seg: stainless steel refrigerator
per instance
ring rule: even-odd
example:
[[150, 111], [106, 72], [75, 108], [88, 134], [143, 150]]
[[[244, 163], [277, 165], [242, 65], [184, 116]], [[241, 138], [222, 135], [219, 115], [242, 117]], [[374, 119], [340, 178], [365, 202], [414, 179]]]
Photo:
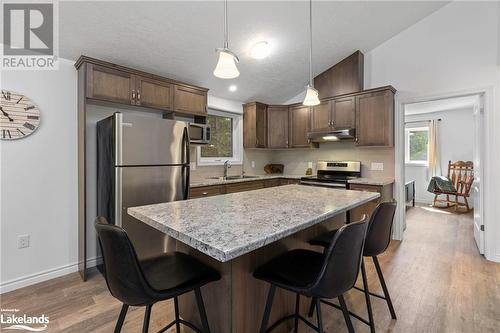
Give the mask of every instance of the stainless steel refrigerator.
[[168, 249], [168, 237], [151, 227], [126, 214], [129, 207], [188, 199], [189, 192], [189, 171], [190, 173], [188, 123], [184, 122], [143, 116], [129, 115], [117, 112], [112, 116], [97, 122], [97, 215], [106, 217], [110, 223], [123, 227], [127, 232], [140, 258], [164, 252]]

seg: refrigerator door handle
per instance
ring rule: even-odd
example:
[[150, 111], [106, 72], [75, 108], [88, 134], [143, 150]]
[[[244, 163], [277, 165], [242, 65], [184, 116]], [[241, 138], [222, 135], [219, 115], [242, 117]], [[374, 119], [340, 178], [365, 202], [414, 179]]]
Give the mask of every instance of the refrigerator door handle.
[[185, 127], [183, 133], [183, 157], [184, 165], [182, 171], [184, 182], [183, 187], [184, 185], [183, 191], [184, 189], [183, 197], [185, 201], [189, 198], [190, 182], [190, 141], [188, 129], [189, 128]]

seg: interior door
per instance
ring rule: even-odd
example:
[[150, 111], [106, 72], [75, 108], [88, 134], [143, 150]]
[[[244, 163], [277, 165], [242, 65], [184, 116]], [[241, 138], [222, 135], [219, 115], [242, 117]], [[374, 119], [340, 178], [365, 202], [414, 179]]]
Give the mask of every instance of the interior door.
[[482, 178], [482, 163], [483, 131], [483, 111], [480, 97], [478, 97], [478, 101], [474, 106], [474, 111], [473, 115], [474, 119], [474, 148], [473, 152], [474, 174], [474, 180], [471, 191], [473, 205], [474, 207], [474, 238], [480, 254], [484, 254], [484, 239], [483, 216], [483, 209]]
[[189, 179], [188, 174], [189, 170], [189, 166], [147, 166], [143, 167], [116, 167], [118, 192], [120, 194], [117, 198], [116, 209], [121, 212], [121, 225], [127, 232], [140, 258], [165, 252], [169, 250], [169, 238], [163, 233], [128, 215], [127, 210], [130, 207], [182, 200], [187, 198], [187, 191]]

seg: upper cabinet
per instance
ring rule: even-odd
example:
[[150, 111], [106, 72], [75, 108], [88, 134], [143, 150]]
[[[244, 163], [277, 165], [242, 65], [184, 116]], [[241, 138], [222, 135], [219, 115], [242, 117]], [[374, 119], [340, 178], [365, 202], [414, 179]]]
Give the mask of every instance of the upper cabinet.
[[[290, 106], [289, 111], [289, 135], [290, 139], [289, 143], [289, 147], [294, 148], [311, 147], [307, 135], [310, 130], [311, 117], [310, 108], [301, 104], [299, 105]], [[269, 126], [273, 126], [271, 123]]]
[[341, 95], [355, 93], [363, 90], [364, 88], [363, 82], [364, 78], [364, 55], [359, 51], [357, 51], [325, 71], [318, 75], [314, 79], [314, 85], [319, 93], [319, 97], [323, 99]]
[[323, 130], [329, 128], [353, 128], [356, 126], [355, 119], [356, 114], [355, 109], [355, 98], [352, 96], [348, 97], [343, 97], [334, 99], [324, 100], [318, 105], [312, 108], [311, 121], [311, 131]]
[[195, 88], [182, 85], [175, 85], [174, 92], [174, 111], [183, 113], [206, 114], [207, 112], [207, 91], [202, 89]]
[[190, 85], [163, 77], [91, 58], [82, 55], [75, 65], [76, 69], [85, 66], [85, 96], [90, 99], [122, 104], [152, 108], [167, 111], [202, 116], [207, 114], [207, 89]]
[[394, 96], [395, 90], [391, 87], [385, 87], [374, 91], [370, 91], [356, 96], [356, 141], [358, 145], [368, 147], [373, 146], [377, 147], [381, 146], [388, 147], [392, 147], [394, 143]]
[[243, 115], [243, 140], [244, 148], [267, 148], [267, 134], [268, 130], [267, 123], [267, 105], [257, 102], [254, 102], [243, 105], [244, 114]]
[[170, 83], [151, 79], [146, 77], [136, 76], [135, 82], [136, 84], [134, 93], [135, 97], [136, 105], [167, 110], [172, 110], [174, 103], [174, 93], [173, 95], [174, 85]]
[[268, 106], [267, 111], [267, 122], [268, 148], [288, 148], [289, 144], [289, 108], [286, 106]]

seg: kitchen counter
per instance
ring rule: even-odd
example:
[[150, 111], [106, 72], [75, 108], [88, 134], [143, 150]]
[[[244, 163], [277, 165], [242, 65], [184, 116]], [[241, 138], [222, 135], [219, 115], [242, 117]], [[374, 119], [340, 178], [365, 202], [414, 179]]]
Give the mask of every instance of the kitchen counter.
[[233, 183], [238, 183], [254, 181], [260, 180], [277, 179], [299, 179], [305, 175], [297, 175], [275, 174], [268, 174], [266, 175], [244, 175], [251, 178], [227, 179], [228, 180], [218, 179], [213, 179], [209, 178], [201, 180], [191, 181], [190, 186], [192, 188], [207, 186], [228, 184]]
[[379, 193], [364, 192], [305, 186], [297, 185], [283, 186], [185, 201], [181, 201], [129, 208], [128, 213], [137, 219], [219, 261], [226, 262], [304, 229], [350, 209], [363, 204], [379, 197]]
[[[270, 286], [255, 279], [252, 274], [258, 266], [287, 251], [296, 248], [309, 248], [308, 240], [328, 230], [336, 229], [345, 222], [345, 212], [379, 197], [379, 193], [346, 190], [298, 185], [286, 185], [190, 200], [128, 208], [128, 214], [169, 236], [167, 243], [168, 249], [185, 252], [217, 270], [222, 276], [221, 280], [205, 285], [203, 291], [207, 314], [212, 331], [219, 333], [258, 332], [265, 305], [265, 297]], [[200, 326], [199, 317], [196, 311], [191, 311], [197, 304], [192, 292], [180, 296], [179, 306], [184, 319]], [[285, 314], [294, 312], [294, 295], [278, 288], [273, 306]], [[286, 333], [291, 331], [292, 321], [275, 329], [276, 333]], [[306, 316], [307, 305], [303, 303], [301, 315]], [[270, 320], [274, 321], [281, 312], [273, 312]]]
[[379, 178], [359, 178], [348, 180], [348, 183], [351, 184], [367, 185], [380, 186], [390, 185], [390, 184], [394, 183], [394, 178], [387, 177], [381, 178], [383, 177]]

